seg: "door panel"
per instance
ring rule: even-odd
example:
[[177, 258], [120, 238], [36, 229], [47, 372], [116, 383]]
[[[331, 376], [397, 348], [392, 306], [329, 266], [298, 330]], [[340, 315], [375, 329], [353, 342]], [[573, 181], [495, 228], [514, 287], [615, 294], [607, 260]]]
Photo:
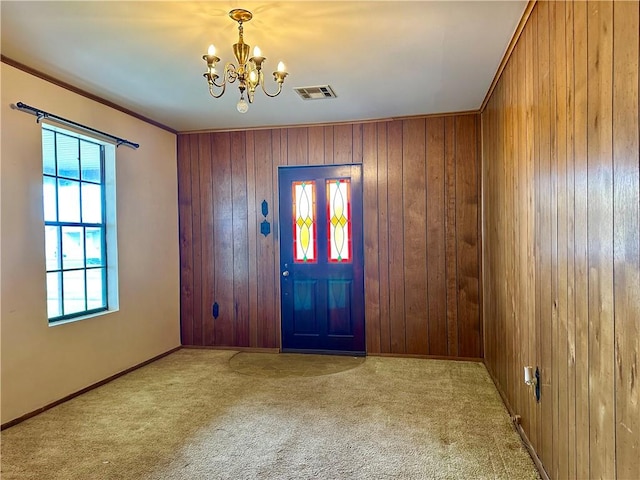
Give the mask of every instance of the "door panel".
[[279, 167], [280, 242], [282, 327], [282, 350], [365, 354], [362, 213], [361, 165], [329, 165], [321, 166]]
[[317, 281], [303, 281], [293, 280], [293, 323], [293, 331], [297, 334], [305, 334], [314, 335], [318, 330], [316, 311], [316, 301]]
[[352, 282], [348, 280], [328, 280], [327, 284], [328, 296], [328, 333], [331, 335], [352, 335], [354, 330], [352, 325], [351, 306], [351, 288]]

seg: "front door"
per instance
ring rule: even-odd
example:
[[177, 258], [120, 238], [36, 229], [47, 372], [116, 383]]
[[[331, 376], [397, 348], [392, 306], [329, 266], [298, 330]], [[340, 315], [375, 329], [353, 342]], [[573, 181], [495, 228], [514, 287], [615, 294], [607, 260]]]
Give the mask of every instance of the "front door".
[[282, 350], [290, 352], [319, 352], [363, 355], [365, 351], [362, 201], [361, 165], [328, 165], [279, 167], [280, 249], [282, 322]]

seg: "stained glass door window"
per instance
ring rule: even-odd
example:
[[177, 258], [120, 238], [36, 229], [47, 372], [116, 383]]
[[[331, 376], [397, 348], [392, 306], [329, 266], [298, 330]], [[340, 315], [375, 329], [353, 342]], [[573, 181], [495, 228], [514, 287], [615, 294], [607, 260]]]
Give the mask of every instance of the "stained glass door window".
[[292, 185], [293, 209], [293, 230], [294, 262], [299, 263], [311, 262], [315, 263], [317, 258], [316, 220], [315, 209], [315, 181], [294, 181]]
[[326, 181], [327, 199], [327, 210], [328, 260], [331, 262], [350, 262], [352, 255], [350, 185], [350, 179], [333, 179]]

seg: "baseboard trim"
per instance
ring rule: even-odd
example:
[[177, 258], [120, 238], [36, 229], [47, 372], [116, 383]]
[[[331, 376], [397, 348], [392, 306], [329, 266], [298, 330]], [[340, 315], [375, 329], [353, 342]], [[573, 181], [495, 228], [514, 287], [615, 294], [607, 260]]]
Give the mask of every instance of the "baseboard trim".
[[156, 361], [181, 349], [183, 347], [179, 346], [170, 350], [124, 370], [73, 393], [53, 402], [5, 423], [0, 426], [1, 431], [16, 425], [45, 411], [68, 401], [89, 391], [104, 385], [131, 372]]
[[225, 346], [210, 346], [188, 345], [183, 345], [182, 348], [189, 349], [196, 349], [219, 350], [236, 351], [240, 352], [259, 353], [280, 353], [280, 348], [269, 348], [247, 347]]
[[188, 345], [181, 346], [186, 349], [228, 350], [233, 351], [255, 353], [299, 353], [322, 354], [334, 354], [358, 356], [383, 357], [408, 358], [444, 360], [465, 361], [483, 363], [485, 359], [478, 357], [466, 357], [434, 355], [407, 354], [397, 353], [373, 353], [351, 352], [338, 352], [314, 350], [282, 350], [278, 348], [262, 348], [250, 347], [228, 346], [210, 346]]
[[551, 480], [547, 473], [541, 461], [521, 425], [514, 422], [514, 425], [522, 440], [524, 445], [528, 451], [530, 456], [533, 460], [538, 472], [543, 480]]
[[520, 436], [523, 443], [534, 463], [538, 472], [543, 480], [551, 480], [544, 467], [542, 462], [521, 425], [516, 419], [517, 415], [513, 410], [508, 401], [506, 396], [496, 380], [491, 370], [485, 362], [485, 367], [501, 398], [510, 415], [515, 429]]
[[477, 357], [464, 357], [454, 356], [432, 355], [409, 354], [397, 353], [367, 353], [367, 356], [376, 357], [386, 357], [407, 358], [426, 359], [443, 360], [462, 361], [466, 361], [480, 363], [484, 362], [483, 358]]

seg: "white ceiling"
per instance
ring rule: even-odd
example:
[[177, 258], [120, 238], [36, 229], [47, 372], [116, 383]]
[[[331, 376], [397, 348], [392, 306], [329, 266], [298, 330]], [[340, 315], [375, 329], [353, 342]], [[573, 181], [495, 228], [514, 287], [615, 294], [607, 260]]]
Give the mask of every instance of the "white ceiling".
[[[4, 56], [182, 132], [191, 131], [337, 122], [476, 110], [481, 104], [528, 1], [343, 1], [209, 2], [103, 1], [67, 2], [0, 1], [1, 6], [1, 51]], [[255, 102], [244, 116], [234, 108], [239, 96], [237, 84], [231, 84], [221, 99], [210, 98], [204, 78], [205, 64], [201, 57], [212, 42], [223, 62], [232, 60], [231, 45], [237, 41], [237, 24], [227, 16], [232, 8], [244, 8], [253, 12], [254, 18], [244, 26], [244, 43], [261, 46], [269, 88], [274, 89], [270, 73], [282, 59], [289, 73], [280, 96], [272, 99], [257, 90]], [[303, 102], [292, 87], [330, 84], [338, 98]]]

